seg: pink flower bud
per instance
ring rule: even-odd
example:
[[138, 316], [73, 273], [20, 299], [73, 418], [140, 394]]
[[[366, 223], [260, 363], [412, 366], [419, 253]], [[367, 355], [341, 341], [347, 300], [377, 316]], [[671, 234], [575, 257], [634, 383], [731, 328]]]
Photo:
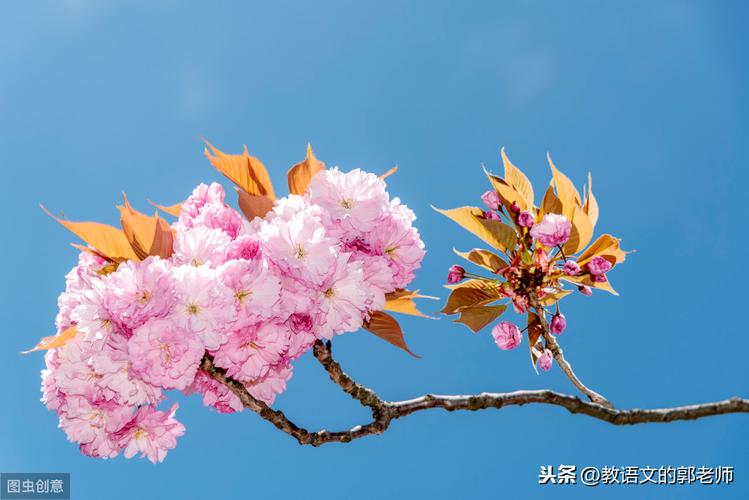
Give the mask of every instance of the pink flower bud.
[[492, 336], [494, 337], [496, 345], [503, 350], [508, 350], [513, 349], [521, 343], [522, 335], [519, 327], [511, 323], [504, 321], [502, 321], [495, 326], [492, 330]]
[[537, 241], [549, 248], [564, 244], [569, 239], [571, 228], [571, 223], [566, 217], [556, 214], [546, 214], [540, 222], [534, 225], [530, 231], [531, 236]]
[[548, 371], [552, 368], [553, 356], [551, 350], [545, 348], [541, 356], [538, 360], [538, 364], [540, 369], [544, 371]]
[[550, 325], [550, 332], [555, 335], [560, 335], [565, 329], [567, 325], [565, 316], [560, 313], [556, 313], [552, 318]]
[[591, 275], [591, 278], [593, 282], [597, 282], [599, 283], [606, 282], [607, 280], [606, 276], [603, 274], [599, 274], [601, 275]]
[[587, 268], [592, 275], [601, 275], [606, 273], [613, 267], [611, 263], [602, 256], [594, 256], [587, 264]]
[[457, 265], [454, 265], [449, 268], [447, 279], [448, 283], [453, 284], [460, 282], [464, 277], [465, 273], [465, 269], [461, 266]]
[[497, 220], [501, 220], [500, 216], [496, 213], [491, 211], [486, 211], [482, 214], [484, 219]]
[[563, 270], [564, 274], [570, 276], [574, 276], [578, 274], [580, 270], [580, 268], [576, 261], [569, 260], [564, 263]]
[[485, 205], [491, 210], [499, 210], [501, 203], [498, 195], [495, 190], [491, 190], [485, 192], [481, 197]]
[[587, 296], [591, 296], [592, 295], [592, 291], [590, 287], [586, 285], [580, 285], [579, 284], [578, 289], [580, 293]]
[[513, 201], [510, 207], [511, 211], [514, 213], [518, 213], [520, 212], [520, 208], [519, 204], [515, 201]]
[[533, 215], [530, 211], [524, 210], [519, 214], [517, 219], [518, 223], [521, 227], [530, 228], [534, 225], [535, 219]]

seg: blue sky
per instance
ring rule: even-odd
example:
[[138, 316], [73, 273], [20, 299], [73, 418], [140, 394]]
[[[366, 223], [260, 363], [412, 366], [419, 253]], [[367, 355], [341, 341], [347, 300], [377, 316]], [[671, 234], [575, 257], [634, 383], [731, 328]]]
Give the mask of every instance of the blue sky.
[[[745, 56], [747, 8], [738, 2], [367, 2], [140, 2], [116, 3], [70, 0], [62, 2], [3, 2], [0, 18], [0, 162], [4, 187], [0, 208], [4, 286], [0, 287], [1, 471], [71, 471], [75, 498], [230, 498], [273, 495], [277, 498], [520, 498], [553, 494], [561, 498], [627, 498], [639, 493], [651, 498], [745, 498], [749, 495], [748, 416], [737, 415], [663, 425], [616, 427], [556, 408], [532, 406], [474, 413], [426, 412], [395, 422], [386, 434], [343, 445], [303, 448], [252, 413], [224, 416], [203, 408], [197, 398], [178, 398], [187, 432], [163, 464], [155, 466], [144, 460], [93, 460], [80, 455], [38, 399], [42, 356], [16, 354], [53, 330], [57, 296], [75, 259], [71, 236], [38, 210], [39, 201], [74, 218], [117, 222], [114, 204], [123, 190], [143, 210], [146, 197], [168, 204], [182, 199], [199, 182], [221, 180], [202, 155], [201, 135], [226, 151], [240, 151], [243, 144], [264, 161], [280, 191], [288, 167], [303, 157], [307, 141], [327, 164], [383, 172], [397, 163], [401, 170], [389, 180], [390, 191], [415, 209], [428, 253], [414, 286], [443, 298], [445, 270], [456, 261], [451, 248], [470, 249], [480, 243], [429, 208], [475, 204], [486, 186], [480, 165], [497, 170], [501, 145], [538, 187], [549, 181], [545, 153], [579, 185], [591, 170], [602, 212], [597, 230], [620, 235], [625, 248], [638, 250], [610, 276], [622, 297], [573, 295], [562, 304], [570, 326], [560, 340], [581, 378], [622, 408], [679, 405], [749, 394], [744, 332], [747, 154], [749, 64]], [[362, 331], [335, 339], [335, 354], [348, 372], [389, 399], [406, 399], [426, 392], [457, 393], [543, 388], [575, 392], [559, 370], [537, 376], [528, 364], [527, 351], [500, 352], [486, 331], [476, 335], [444, 318], [438, 321], [403, 319], [416, 360]], [[734, 485], [706, 487], [543, 487], [536, 484], [540, 464], [589, 466], [733, 465], [736, 469]], [[367, 413], [333, 385], [310, 355], [297, 362], [294, 379], [275, 405], [307, 428], [341, 429], [366, 421]]]

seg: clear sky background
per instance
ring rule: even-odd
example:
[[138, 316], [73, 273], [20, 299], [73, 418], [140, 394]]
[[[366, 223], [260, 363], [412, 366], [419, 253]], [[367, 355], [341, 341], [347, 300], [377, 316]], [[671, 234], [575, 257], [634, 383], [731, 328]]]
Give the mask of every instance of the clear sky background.
[[[162, 465], [120, 458], [107, 461], [82, 457], [38, 399], [42, 355], [19, 356], [41, 336], [53, 334], [56, 298], [75, 259], [72, 236], [37, 209], [40, 202], [73, 218], [118, 222], [114, 206], [123, 190], [144, 211], [147, 197], [167, 204], [182, 200], [197, 183], [221, 180], [202, 155], [201, 135], [227, 151], [239, 152], [244, 144], [267, 164], [279, 191], [285, 191], [285, 169], [303, 157], [308, 140], [327, 165], [382, 171], [400, 165], [388, 188], [414, 209], [429, 252], [413, 286], [445, 298], [444, 273], [456, 260], [451, 248], [470, 249], [480, 243], [429, 208], [475, 204], [487, 186], [480, 165], [497, 170], [501, 145], [541, 190], [550, 178], [545, 153], [580, 186], [591, 170], [602, 213], [597, 230], [621, 236], [624, 248], [638, 250], [610, 275], [622, 297], [574, 295], [562, 302], [570, 325], [560, 340], [581, 378], [621, 407], [671, 406], [749, 395], [745, 316], [747, 220], [748, 105], [747, 8], [739, 2], [426, 2], [102, 2], [74, 0], [0, 3], [0, 151], [3, 284], [0, 288], [0, 375], [3, 381], [0, 409], [0, 471], [71, 471], [75, 499], [183, 498], [530, 498], [553, 494], [559, 498], [749, 498], [748, 415], [733, 415], [688, 422], [616, 427], [554, 407], [532, 406], [469, 413], [423, 412], [393, 423], [387, 434], [342, 445], [303, 447], [252, 413], [223, 416], [202, 407], [198, 398], [177, 397], [187, 432]], [[414, 359], [363, 331], [334, 339], [335, 355], [349, 373], [387, 399], [406, 399], [428, 392], [459, 393], [545, 388], [575, 393], [559, 370], [537, 376], [529, 365], [527, 349], [499, 352], [487, 331], [476, 335], [444, 318], [438, 321], [403, 319], [409, 344], [423, 359]], [[621, 486], [615, 487], [537, 486], [540, 464], [588, 466], [735, 465], [735, 484], [709, 487]], [[365, 422], [369, 414], [334, 386], [310, 354], [297, 362], [295, 376], [275, 406], [308, 428], [340, 429]], [[436, 313], [440, 303], [426, 303], [424, 308]]]

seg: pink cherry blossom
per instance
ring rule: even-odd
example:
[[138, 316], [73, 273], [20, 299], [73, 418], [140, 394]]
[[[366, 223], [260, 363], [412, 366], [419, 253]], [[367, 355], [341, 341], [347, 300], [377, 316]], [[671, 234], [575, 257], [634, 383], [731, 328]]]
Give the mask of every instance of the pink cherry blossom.
[[168, 451], [176, 446], [176, 438], [182, 436], [185, 430], [184, 426], [174, 418], [178, 406], [176, 402], [168, 412], [155, 410], [153, 406], [148, 405], [140, 407], [137, 413], [133, 418], [118, 434], [120, 445], [124, 450], [125, 457], [130, 458], [139, 453], [142, 457], [146, 457], [153, 463], [158, 463], [163, 461]]
[[204, 371], [198, 370], [192, 383], [184, 391], [185, 394], [200, 393], [203, 397], [203, 405], [213, 407], [220, 413], [230, 413], [242, 411], [243, 407], [241, 400], [225, 385], [220, 383]]
[[338, 258], [332, 274], [320, 288], [321, 294], [319, 305], [320, 309], [318, 335], [330, 339], [335, 335], [360, 329], [366, 310], [368, 291], [363, 280], [363, 271], [360, 262], [350, 262], [347, 254], [341, 254]]
[[255, 237], [248, 235], [241, 235], [228, 246], [226, 257], [226, 261], [236, 259], [251, 260], [255, 259], [260, 253], [260, 243]]
[[215, 267], [223, 263], [227, 254], [231, 239], [225, 232], [219, 229], [212, 229], [205, 226], [199, 226], [183, 231], [178, 231], [174, 243], [174, 253], [171, 260], [176, 264], [181, 265], [186, 264], [196, 266], [205, 264]]
[[261, 319], [271, 318], [277, 312], [277, 303], [280, 297], [281, 282], [278, 276], [271, 272], [268, 263], [264, 260], [257, 259], [253, 261], [241, 260], [233, 260], [226, 263], [217, 270], [217, 277], [225, 287], [232, 292], [237, 317], [244, 319], [239, 324], [253, 323]]
[[608, 260], [601, 256], [593, 256], [587, 264], [587, 268], [590, 273], [595, 276], [599, 276], [603, 275], [610, 270], [613, 266]]
[[149, 257], [141, 262], [126, 262], [120, 265], [115, 272], [108, 277], [104, 294], [104, 304], [114, 320], [126, 328], [131, 330], [141, 325], [151, 318], [165, 317], [169, 313], [175, 302], [173, 281], [170, 271], [168, 262], [155, 257]]
[[198, 185], [193, 191], [190, 197], [182, 203], [180, 210], [179, 221], [186, 228], [193, 227], [192, 221], [199, 216], [204, 206], [208, 204], [223, 204], [225, 199], [225, 193], [223, 187], [217, 183], [212, 183], [210, 186], [203, 184]]
[[287, 350], [290, 340], [290, 332], [285, 325], [270, 323], [264, 323], [258, 326], [246, 327], [230, 335], [228, 342], [214, 352], [214, 363], [218, 366], [226, 369], [228, 376], [233, 377], [241, 381], [253, 381], [267, 374], [270, 368], [281, 360], [283, 353]]
[[567, 260], [564, 264], [563, 269], [564, 274], [570, 276], [574, 276], [578, 274], [580, 270], [580, 266], [575, 261], [571, 260]]
[[289, 363], [271, 368], [264, 377], [250, 383], [245, 384], [248, 391], [252, 396], [264, 402], [269, 405], [273, 404], [277, 395], [283, 392], [286, 388], [287, 382], [291, 377], [293, 372], [293, 368]]
[[65, 397], [65, 401], [60, 410], [60, 426], [66, 433], [69, 440], [81, 444], [97, 442], [89, 454], [96, 453], [96, 456], [110, 457], [116, 455], [119, 449], [115, 442], [111, 438], [113, 433], [117, 431], [127, 423], [132, 414], [133, 408], [129, 406], [119, 405], [113, 402], [93, 403], [83, 396], [74, 395]]
[[549, 248], [564, 244], [569, 239], [571, 228], [571, 223], [566, 217], [556, 214], [545, 214], [541, 221], [533, 226], [530, 231], [531, 236], [537, 241]]
[[389, 201], [384, 182], [373, 174], [364, 172], [358, 169], [345, 173], [334, 167], [320, 172], [314, 176], [308, 188], [310, 202], [323, 208], [329, 215], [332, 220], [339, 222], [347, 229], [364, 232], [372, 230], [380, 218], [384, 208]]
[[174, 269], [176, 305], [170, 319], [185, 330], [196, 334], [208, 350], [214, 350], [226, 341], [228, 331], [233, 325], [236, 319], [234, 304], [235, 300], [234, 293], [220, 281], [218, 271], [213, 269], [206, 265], [198, 267], [186, 265]]
[[269, 214], [248, 221], [225, 203], [225, 192], [219, 184], [199, 185], [181, 206], [178, 221], [171, 225], [175, 235], [174, 252], [167, 260], [150, 256], [141, 261], [125, 261], [105, 270], [111, 263], [89, 252], [80, 252], [78, 264], [67, 274], [65, 290], [58, 298], [57, 332], [75, 326], [77, 334], [63, 346], [47, 351], [42, 376], [42, 402], [59, 416], [60, 426], [87, 456], [111, 458], [123, 451], [128, 458], [139, 454], [159, 463], [185, 429], [174, 417], [175, 406], [168, 412], [156, 410], [171, 388], [202, 395], [203, 403], [224, 414], [243, 410], [242, 401], [227, 387], [199, 368], [206, 351], [228, 375], [242, 382], [253, 396], [269, 405], [284, 391], [292, 373], [292, 362], [311, 349], [316, 340], [359, 329], [374, 311], [383, 310], [387, 294], [409, 284], [424, 255], [424, 245], [413, 225], [416, 215], [396, 198], [390, 199], [380, 178], [357, 170], [347, 173], [332, 169], [316, 175], [306, 196], [292, 195], [276, 200]]
[[319, 284], [324, 280], [335, 260], [335, 242], [327, 237], [325, 229], [319, 220], [305, 211], [301, 211], [290, 216], [288, 220], [278, 217], [263, 228], [263, 236], [265, 240], [265, 246], [270, 259], [281, 269], [292, 276], [312, 284]]
[[136, 329], [128, 344], [129, 357], [132, 368], [147, 383], [165, 388], [183, 389], [192, 382], [196, 371], [205, 351], [203, 344], [194, 333], [184, 329], [167, 319], [153, 319]]
[[492, 330], [492, 335], [494, 338], [496, 344], [500, 349], [507, 350], [513, 349], [521, 343], [522, 337], [520, 329], [515, 325], [506, 321], [502, 321], [495, 326]]
[[386, 261], [393, 273], [393, 279], [392, 288], [388, 292], [392, 291], [398, 288], [403, 288], [413, 279], [415, 270], [419, 268], [425, 252], [424, 245], [419, 236], [418, 231], [398, 217], [389, 216], [383, 219], [372, 232], [368, 234], [367, 238], [373, 253], [387, 257]]

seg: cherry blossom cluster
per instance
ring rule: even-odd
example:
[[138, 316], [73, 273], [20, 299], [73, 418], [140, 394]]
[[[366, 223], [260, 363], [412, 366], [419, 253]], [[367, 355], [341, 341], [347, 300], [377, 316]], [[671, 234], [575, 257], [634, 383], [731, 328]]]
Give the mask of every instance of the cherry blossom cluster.
[[292, 362], [307, 351], [315, 341], [359, 329], [374, 311], [383, 309], [387, 294], [408, 285], [424, 254], [424, 245], [412, 224], [415, 214], [396, 198], [391, 200], [381, 178], [359, 170], [344, 173], [335, 168], [316, 173], [303, 197], [295, 194], [278, 200], [267, 216], [249, 221], [225, 203], [223, 188], [219, 184], [199, 185], [181, 207], [174, 229], [174, 252], [169, 259], [150, 256], [141, 261], [125, 261], [112, 271], [110, 263], [90, 252], [81, 252], [78, 263], [66, 277], [66, 291], [59, 296], [58, 332], [75, 325], [76, 336], [64, 346], [46, 351], [42, 401], [59, 415], [60, 426], [85, 455], [106, 458], [123, 453], [128, 458], [138, 454], [159, 463], [186, 429], [175, 417], [176, 404], [166, 411], [158, 409], [169, 389], [201, 394], [203, 403], [224, 414], [243, 410], [239, 397], [199, 368], [206, 353], [232, 378], [244, 384], [252, 396], [270, 405], [292, 377]]

